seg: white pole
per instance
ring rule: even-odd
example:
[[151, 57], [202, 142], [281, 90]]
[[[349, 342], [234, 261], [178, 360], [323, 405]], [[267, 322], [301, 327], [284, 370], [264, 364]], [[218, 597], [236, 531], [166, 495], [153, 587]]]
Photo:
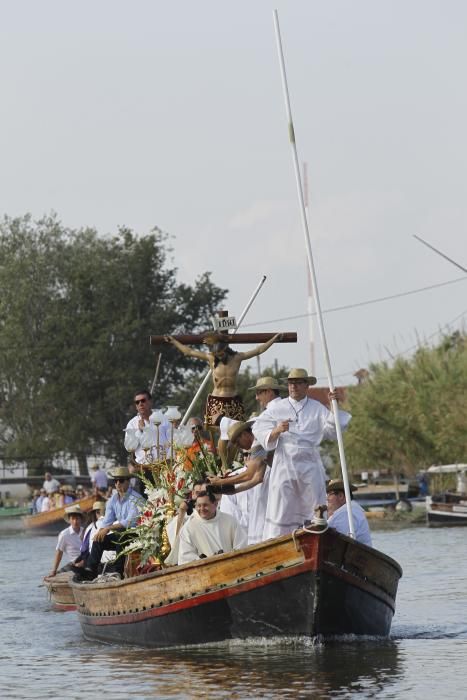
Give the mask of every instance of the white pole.
[[[309, 268], [317, 314], [318, 325], [322, 344], [327, 372], [329, 388], [331, 392], [335, 391], [325, 332], [317, 284], [304, 201], [293, 123], [285, 67], [277, 10], [273, 10], [273, 14], [284, 96], [288, 123], [289, 137], [292, 149], [292, 156], [294, 168], [302, 222]], [[346, 499], [350, 534], [355, 539], [355, 533], [351, 503], [351, 496], [344, 450], [341, 426], [339, 422], [339, 413], [337, 401], [332, 398], [331, 405], [335, 420], [338, 446]]]
[[[185, 425], [195, 404], [207, 383], [211, 376], [213, 370], [209, 370], [202, 382], [192, 401], [186, 411], [180, 423], [180, 426]], [[258, 294], [263, 285], [266, 280], [266, 276], [264, 274], [238, 320], [237, 325], [237, 331], [240, 326], [244, 318]], [[234, 332], [230, 338], [234, 337], [235, 333]]]
[[[309, 267], [307, 264], [307, 277], [308, 299], [307, 297], [309, 335], [310, 363], [310, 372], [312, 376], [316, 374], [315, 362], [314, 343], [313, 305], [313, 298], [311, 278]], [[307, 164], [305, 161], [303, 165], [304, 201], [306, 218], [309, 226], [309, 215], [308, 178]]]

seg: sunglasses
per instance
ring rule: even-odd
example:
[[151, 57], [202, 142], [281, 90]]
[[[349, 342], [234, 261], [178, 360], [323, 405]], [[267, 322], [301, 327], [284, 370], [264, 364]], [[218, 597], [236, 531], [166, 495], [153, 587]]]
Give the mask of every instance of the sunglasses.
[[114, 478], [115, 483], [123, 483], [130, 479], [126, 478], [120, 478], [116, 477], [118, 478]]
[[137, 405], [141, 403], [145, 403], [147, 402], [147, 398], [142, 398], [144, 399], [137, 399], [135, 400], [135, 404]]

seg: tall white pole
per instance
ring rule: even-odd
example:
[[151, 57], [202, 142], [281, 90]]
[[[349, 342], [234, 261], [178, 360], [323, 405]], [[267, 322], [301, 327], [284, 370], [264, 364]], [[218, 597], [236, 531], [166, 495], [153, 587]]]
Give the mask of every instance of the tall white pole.
[[[309, 267], [307, 263], [307, 285], [308, 291], [307, 304], [308, 316], [309, 338], [310, 362], [310, 371], [311, 375], [316, 375], [315, 360], [314, 333], [313, 314], [313, 296], [311, 278]], [[303, 165], [304, 201], [306, 218], [309, 226], [309, 198], [308, 177], [307, 164], [305, 161]]]
[[[316, 307], [318, 324], [323, 350], [328, 379], [329, 388], [331, 392], [335, 390], [321, 308], [317, 284], [304, 201], [292, 116], [285, 67], [277, 10], [273, 10], [273, 14], [285, 104], [288, 123], [289, 138], [291, 145], [293, 163], [295, 174], [301, 217], [314, 298]], [[344, 450], [341, 426], [339, 420], [339, 413], [337, 401], [332, 398], [331, 405], [335, 420], [337, 439], [346, 499], [348, 505], [347, 510], [348, 514], [350, 535], [355, 539], [355, 531], [351, 506], [351, 495]]]
[[[192, 412], [193, 408], [211, 376], [213, 370], [209, 370], [202, 382], [192, 401], [186, 411], [180, 423], [180, 426], [185, 425]], [[249, 300], [237, 322], [237, 331], [240, 326], [244, 318], [254, 301], [263, 285], [266, 280], [266, 276], [264, 274], [263, 276]], [[230, 341], [235, 336], [235, 332], [229, 337]]]

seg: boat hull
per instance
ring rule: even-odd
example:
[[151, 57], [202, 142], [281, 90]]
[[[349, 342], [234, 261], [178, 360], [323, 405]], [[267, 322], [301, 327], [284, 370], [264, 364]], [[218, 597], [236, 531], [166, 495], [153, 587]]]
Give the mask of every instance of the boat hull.
[[401, 569], [392, 559], [331, 530], [320, 535], [301, 531], [296, 537], [283, 537], [235, 552], [148, 575], [105, 584], [82, 584], [71, 582], [81, 626], [86, 638], [111, 643], [123, 643], [151, 647], [202, 644], [234, 639], [292, 636], [299, 637], [332, 636], [346, 634], [387, 636], [394, 612], [395, 596]]
[[65, 528], [65, 510], [72, 505], [79, 505], [82, 511], [85, 513], [90, 511], [95, 500], [95, 496], [91, 495], [67, 505], [67, 506], [49, 511], [22, 517], [23, 527], [31, 534], [37, 534], [41, 535], [46, 534], [55, 535]]
[[54, 610], [61, 612], [76, 610], [76, 604], [74, 598], [73, 591], [71, 587], [71, 580], [73, 577], [73, 572], [65, 572], [57, 574], [56, 576], [45, 577], [44, 581]]
[[427, 526], [432, 527], [461, 526], [467, 526], [467, 495], [462, 495], [448, 494], [443, 497], [443, 500], [435, 500], [428, 497], [426, 503], [426, 510]]

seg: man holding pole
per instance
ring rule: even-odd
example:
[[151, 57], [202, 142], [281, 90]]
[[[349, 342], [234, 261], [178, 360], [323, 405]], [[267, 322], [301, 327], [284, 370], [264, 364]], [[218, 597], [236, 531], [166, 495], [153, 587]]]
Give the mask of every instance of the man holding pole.
[[[308, 386], [316, 383], [316, 378], [309, 376], [306, 369], [291, 369], [287, 379], [289, 397], [269, 404], [266, 409], [256, 420], [253, 426], [253, 434], [266, 451], [275, 450], [269, 482], [269, 491], [263, 540], [290, 533], [309, 519], [316, 507], [326, 503], [325, 475], [319, 452], [319, 445], [323, 439], [336, 439], [336, 427], [333, 414], [324, 405], [308, 397]], [[351, 418], [349, 413], [339, 410], [339, 422], [342, 429], [347, 426]], [[329, 398], [338, 400], [336, 395], [333, 391]]]

